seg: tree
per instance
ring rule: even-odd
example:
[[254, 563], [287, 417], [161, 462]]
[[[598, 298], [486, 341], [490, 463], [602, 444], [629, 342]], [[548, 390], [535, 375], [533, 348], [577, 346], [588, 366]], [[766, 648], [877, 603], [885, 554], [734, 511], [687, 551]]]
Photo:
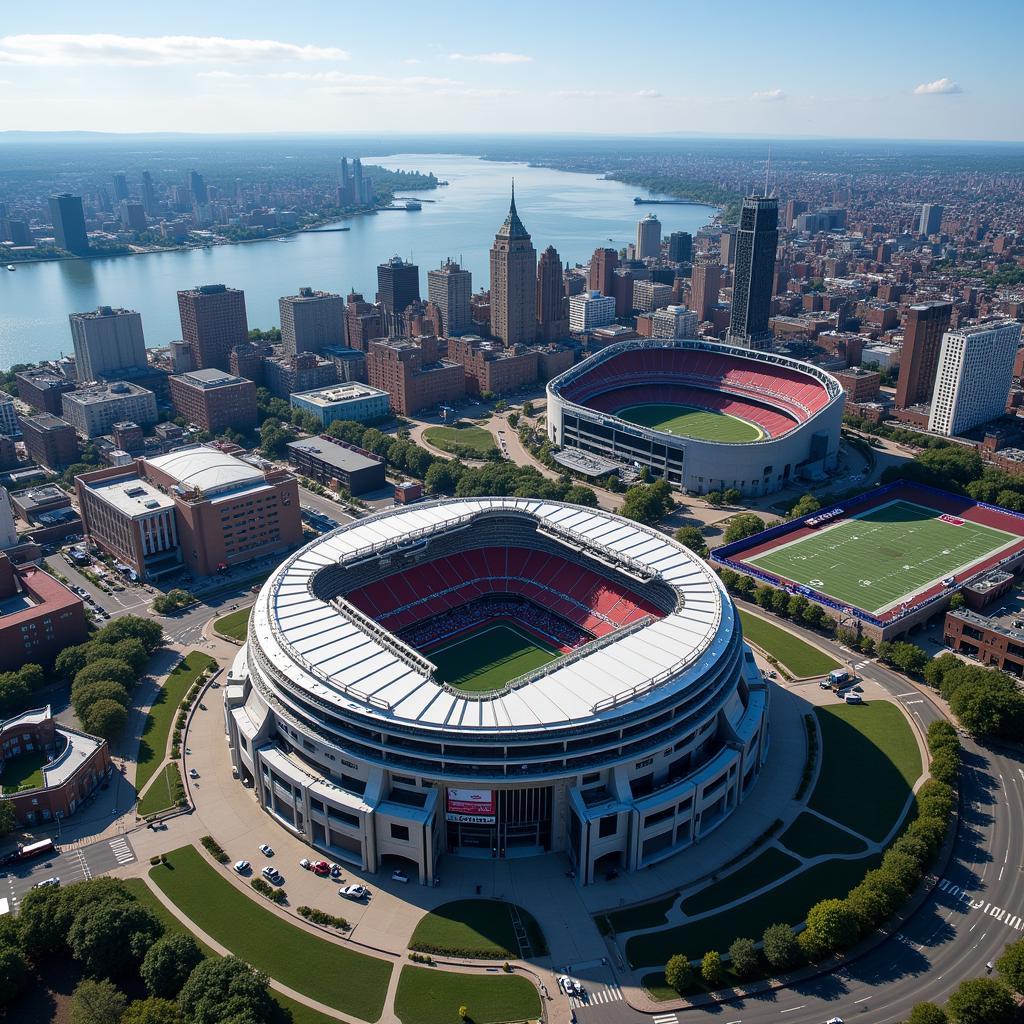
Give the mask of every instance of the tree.
[[126, 708], [130, 702], [130, 696], [124, 687], [117, 682], [107, 680], [90, 682], [83, 686], [75, 689], [72, 696], [74, 710], [80, 721], [84, 721], [90, 709], [98, 700], [105, 699], [112, 700]]
[[683, 954], [676, 954], [670, 958], [665, 967], [665, 978], [668, 985], [680, 994], [686, 991], [693, 983], [694, 973], [689, 961]]
[[952, 595], [949, 605], [949, 610], [954, 611], [963, 607], [965, 600], [962, 593], [958, 591]]
[[92, 682], [111, 680], [128, 689], [132, 687], [136, 680], [136, 675], [131, 666], [125, 662], [108, 658], [101, 658], [91, 661], [75, 675], [72, 690], [73, 695], [76, 688]]
[[833, 953], [849, 948], [859, 939], [859, 924], [854, 912], [840, 899], [830, 899], [819, 902], [808, 911], [805, 933], [809, 933], [821, 949], [828, 953]]
[[169, 999], [176, 998], [194, 968], [205, 958], [194, 938], [188, 934], [182, 934], [166, 935], [156, 940], [146, 953], [140, 967], [140, 974], [148, 990], [152, 995]]
[[31, 889], [24, 895], [20, 904], [18, 920], [21, 933], [22, 947], [30, 956], [37, 957], [54, 952], [60, 949], [66, 938], [65, 926], [57, 913], [58, 906], [65, 901], [67, 890], [63, 891], [55, 887], [47, 887], [40, 889]]
[[177, 1003], [167, 999], [151, 997], [144, 1000], [137, 1000], [131, 1003], [121, 1018], [120, 1024], [181, 1024], [182, 1019]]
[[727, 505], [733, 505], [739, 502], [742, 497], [742, 493], [737, 488], [728, 488], [723, 491], [722, 496], [723, 503]]
[[721, 956], [717, 951], [708, 951], [702, 959], [701, 968], [701, 976], [703, 981], [710, 986], [717, 986], [721, 984], [724, 979], [724, 971]]
[[54, 670], [56, 674], [64, 678], [73, 679], [86, 665], [90, 650], [94, 646], [93, 643], [84, 643], [63, 649], [57, 656], [54, 663]]
[[71, 1002], [71, 1024], [118, 1024], [127, 1006], [127, 998], [111, 981], [86, 979], [76, 985]]
[[915, 1004], [905, 1024], [947, 1024], [948, 1018], [944, 1010], [929, 1001]]
[[124, 706], [114, 700], [107, 698], [101, 698], [91, 705], [82, 723], [84, 730], [89, 733], [111, 741], [121, 734], [127, 721], [127, 712]]
[[684, 526], [677, 529], [674, 534], [674, 539], [687, 547], [695, 554], [703, 558], [707, 558], [708, 548], [700, 528], [693, 526]]
[[526, 399], [521, 406], [523, 415], [529, 417], [534, 417], [534, 407], [532, 401]]
[[24, 953], [16, 946], [4, 943], [0, 945], [0, 1006], [8, 1004], [20, 993], [26, 982], [28, 975], [28, 967]]
[[791, 508], [789, 514], [789, 518], [795, 519], [805, 515], [809, 515], [820, 510], [821, 504], [819, 500], [812, 494], [806, 492]]
[[724, 542], [728, 544], [747, 538], [761, 532], [765, 529], [765, 522], [761, 517], [753, 513], [739, 513], [730, 519], [723, 535]]
[[774, 605], [774, 600], [775, 588], [764, 584], [756, 586], [754, 598], [758, 606], [766, 610], [771, 610]]
[[620, 513], [624, 517], [646, 524], [654, 524], [675, 507], [668, 482], [662, 479], [652, 484], [637, 484], [627, 490]]
[[1010, 990], [1000, 982], [986, 977], [964, 980], [950, 996], [947, 1005], [947, 1012], [956, 1024], [1012, 1024], [1016, 1016], [1016, 1005]]
[[282, 459], [287, 451], [287, 445], [292, 436], [290, 432], [283, 429], [279, 421], [275, 419], [267, 419], [260, 428], [260, 446], [264, 454], [271, 459]]
[[0, 839], [13, 831], [17, 824], [17, 818], [13, 801], [0, 799]]
[[1024, 939], [1006, 946], [1002, 955], [996, 960], [995, 965], [1001, 980], [1019, 995], [1024, 995]]
[[736, 938], [730, 946], [728, 952], [733, 972], [741, 979], [750, 977], [757, 971], [759, 964], [759, 957], [754, 940], [746, 938]]
[[269, 993], [267, 978], [244, 962], [232, 956], [205, 960], [194, 969], [179, 995], [179, 1004], [185, 1024], [215, 1024], [232, 1021], [244, 1014], [247, 1024], [263, 1024], [272, 1020], [276, 1006]]
[[715, 490], [707, 492], [705, 496], [706, 502], [713, 507], [720, 507], [723, 503], [723, 496], [722, 492]]
[[151, 619], [132, 615], [127, 615], [114, 620], [97, 633], [94, 640], [105, 643], [116, 643], [124, 639], [136, 639], [141, 643], [148, 654], [152, 654], [162, 643], [164, 638], [161, 625]]
[[778, 923], [767, 927], [763, 934], [763, 953], [766, 960], [771, 967], [780, 971], [791, 967], [799, 961], [799, 948], [791, 927], [783, 923]]
[[946, 747], [939, 750], [933, 754], [930, 766], [930, 772], [933, 778], [941, 782], [952, 785], [956, 779], [958, 774], [960, 758], [957, 750]]
[[79, 910], [68, 933], [68, 944], [73, 956], [81, 962], [87, 971], [98, 976], [112, 976], [131, 963], [141, 961], [148, 949], [161, 935], [164, 927], [152, 912], [129, 898], [125, 900], [111, 900]]
[[593, 489], [584, 485], [576, 484], [570, 486], [566, 492], [564, 499], [566, 501], [587, 507], [596, 508], [598, 504], [597, 496]]

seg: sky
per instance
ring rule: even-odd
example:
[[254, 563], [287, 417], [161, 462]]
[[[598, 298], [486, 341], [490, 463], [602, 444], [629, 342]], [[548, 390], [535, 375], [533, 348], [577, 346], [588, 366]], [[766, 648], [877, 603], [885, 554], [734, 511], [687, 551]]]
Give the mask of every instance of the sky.
[[0, 131], [372, 132], [514, 132], [632, 134], [691, 132], [699, 134], [948, 139], [1024, 140], [1024, 108], [1018, 46], [1024, 24], [1023, 0], [822, 0], [809, 4], [601, 0], [566, 4], [557, 0], [388, 0], [383, 4], [360, 0], [177, 0], [167, 3], [0, 0]]

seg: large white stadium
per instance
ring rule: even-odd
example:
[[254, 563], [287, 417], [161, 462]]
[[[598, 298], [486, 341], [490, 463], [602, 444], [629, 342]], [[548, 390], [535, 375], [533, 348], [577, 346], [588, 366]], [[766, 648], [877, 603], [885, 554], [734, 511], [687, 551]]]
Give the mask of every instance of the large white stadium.
[[[434, 879], [440, 854], [507, 858], [563, 850], [584, 885], [603, 872], [637, 869], [658, 862], [713, 831], [750, 792], [767, 752], [768, 689], [742, 639], [738, 615], [707, 564], [659, 532], [602, 511], [549, 501], [506, 498], [444, 500], [377, 514], [317, 539], [282, 563], [263, 586], [252, 612], [247, 640], [230, 669], [224, 711], [233, 764], [269, 814], [324, 853], [369, 871], [401, 866], [427, 885]], [[521, 648], [499, 656], [496, 649], [510, 640]], [[489, 663], [483, 675], [469, 672], [476, 663]]]
[[[836, 466], [845, 393], [836, 379], [818, 367], [774, 354], [695, 340], [657, 341], [626, 341], [611, 345], [553, 379], [547, 387], [548, 438], [556, 445], [576, 449], [628, 466], [641, 465], [682, 491], [699, 494], [734, 488], [750, 498], [775, 492], [799, 477], [818, 479]], [[650, 424], [628, 420], [629, 414], [645, 410], [685, 412], [700, 417], [701, 433], [687, 435], [685, 423], [675, 432], [659, 428], [656, 416]], [[739, 426], [745, 432], [730, 439], [726, 428]]]

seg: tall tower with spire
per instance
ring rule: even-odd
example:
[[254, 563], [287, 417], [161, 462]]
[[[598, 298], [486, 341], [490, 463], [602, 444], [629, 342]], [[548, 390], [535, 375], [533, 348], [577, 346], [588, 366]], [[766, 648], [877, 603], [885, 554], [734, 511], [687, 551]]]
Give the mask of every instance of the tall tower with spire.
[[507, 346], [532, 343], [536, 339], [537, 327], [536, 285], [537, 257], [529, 235], [516, 210], [513, 182], [510, 207], [506, 219], [496, 234], [490, 253], [490, 279], [491, 333]]

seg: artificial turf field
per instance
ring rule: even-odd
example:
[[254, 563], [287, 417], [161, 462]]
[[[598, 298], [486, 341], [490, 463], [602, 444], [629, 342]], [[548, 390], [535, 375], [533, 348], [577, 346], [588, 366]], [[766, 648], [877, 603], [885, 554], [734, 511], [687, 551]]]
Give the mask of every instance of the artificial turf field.
[[805, 585], [836, 600], [874, 614], [887, 609], [902, 600], [1020, 540], [1013, 534], [953, 517], [943, 519], [940, 511], [911, 502], [897, 500], [830, 526], [742, 561], [785, 579]]
[[763, 431], [751, 423], [724, 413], [676, 404], [644, 404], [624, 407], [614, 414], [628, 422], [681, 436], [727, 443], [741, 443], [759, 440], [764, 436]]
[[426, 652], [431, 661], [437, 666], [439, 678], [455, 688], [473, 692], [485, 692], [498, 689], [511, 679], [544, 665], [560, 656], [560, 652], [537, 638], [510, 625], [500, 623], [487, 626], [453, 642]]

